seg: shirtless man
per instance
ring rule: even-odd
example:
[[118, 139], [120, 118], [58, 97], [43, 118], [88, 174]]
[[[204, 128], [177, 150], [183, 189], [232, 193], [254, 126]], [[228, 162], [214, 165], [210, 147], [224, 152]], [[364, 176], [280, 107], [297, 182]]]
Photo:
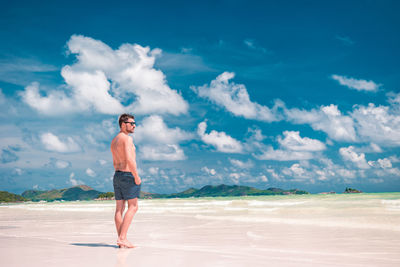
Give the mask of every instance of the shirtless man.
[[[132, 139], [128, 134], [134, 132], [135, 126], [134, 116], [129, 114], [122, 114], [119, 118], [120, 133], [111, 141], [111, 149], [115, 171], [113, 182], [116, 203], [115, 222], [118, 235], [117, 244], [120, 247], [134, 248], [134, 247], [127, 239], [127, 232], [133, 218], [138, 209], [138, 201], [141, 185], [141, 180], [137, 171], [135, 146], [134, 145]], [[128, 209], [124, 217], [123, 214], [126, 202], [128, 202]]]

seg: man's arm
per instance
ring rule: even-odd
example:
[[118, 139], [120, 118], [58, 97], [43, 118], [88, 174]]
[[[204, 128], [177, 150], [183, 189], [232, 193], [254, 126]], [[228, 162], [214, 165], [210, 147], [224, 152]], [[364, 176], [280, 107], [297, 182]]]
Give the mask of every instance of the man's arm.
[[113, 160], [113, 164], [115, 171], [116, 169], [116, 164], [114, 152], [113, 146], [113, 142], [110, 147]]
[[139, 176], [137, 171], [136, 158], [136, 154], [134, 150], [133, 149], [133, 142], [131, 138], [131, 137], [128, 136], [127, 140], [125, 143], [125, 156], [128, 167], [135, 179], [135, 182], [138, 186], [141, 182], [141, 180]]

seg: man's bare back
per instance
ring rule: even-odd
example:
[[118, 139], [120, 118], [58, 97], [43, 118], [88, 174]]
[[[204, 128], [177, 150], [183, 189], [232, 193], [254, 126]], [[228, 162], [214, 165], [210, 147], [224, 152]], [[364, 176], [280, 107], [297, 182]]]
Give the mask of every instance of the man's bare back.
[[121, 131], [111, 142], [111, 150], [113, 158], [113, 163], [115, 171], [131, 172], [135, 179], [135, 184], [140, 184], [141, 180], [137, 172], [136, 159], [136, 150], [131, 137]]

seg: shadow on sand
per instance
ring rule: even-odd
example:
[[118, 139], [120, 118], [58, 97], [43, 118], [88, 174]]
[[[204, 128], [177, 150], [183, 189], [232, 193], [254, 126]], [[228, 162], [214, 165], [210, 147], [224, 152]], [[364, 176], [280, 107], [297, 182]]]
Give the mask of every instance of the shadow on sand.
[[78, 246], [93, 247], [103, 247], [118, 248], [118, 246], [117, 245], [113, 245], [102, 243], [70, 243], [70, 245]]

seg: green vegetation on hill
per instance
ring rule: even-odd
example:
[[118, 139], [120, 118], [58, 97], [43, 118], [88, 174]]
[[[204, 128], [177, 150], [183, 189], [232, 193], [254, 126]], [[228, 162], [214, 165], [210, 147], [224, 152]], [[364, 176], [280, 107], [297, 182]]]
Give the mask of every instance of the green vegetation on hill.
[[96, 198], [102, 193], [93, 189], [89, 190], [85, 190], [79, 187], [74, 187], [66, 190], [62, 195], [62, 199], [67, 200], [91, 200]]
[[[180, 193], [166, 194], [160, 194], [144, 192], [140, 192], [140, 198], [144, 199], [161, 198], [179, 198], [202, 197], [217, 197], [240, 196], [276, 195], [303, 194], [309, 194], [308, 192], [296, 189], [286, 190], [278, 188], [269, 188], [265, 190], [258, 189], [253, 187], [221, 184], [217, 186], [207, 185], [200, 189], [190, 188]], [[0, 201], [3, 202], [28, 201], [28, 200], [35, 201], [46, 200], [44, 201], [67, 200], [71, 201], [76, 200], [111, 199], [115, 196], [113, 192], [108, 192], [104, 193], [97, 191], [90, 187], [85, 185], [80, 185], [69, 188], [59, 189], [55, 189], [47, 191], [31, 190], [24, 191], [21, 196], [6, 192], [1, 190]]]
[[46, 192], [47, 191], [31, 190], [27, 190], [25, 191], [21, 194], [24, 198], [28, 199], [32, 199], [36, 196]]
[[35, 201], [46, 200], [44, 201], [65, 200], [92, 200], [97, 198], [102, 192], [97, 191], [90, 187], [85, 185], [79, 185], [74, 187], [62, 189], [55, 189], [47, 191], [28, 190], [22, 193], [22, 196], [30, 200]]
[[277, 188], [269, 188], [265, 190], [258, 189], [253, 187], [233, 185], [229, 185], [221, 184], [222, 185], [215, 186], [209, 185], [205, 186], [200, 189], [191, 188], [179, 193], [167, 194], [155, 194], [147, 193], [140, 197], [147, 198], [178, 198], [201, 197], [216, 197], [239, 196], [246, 196], [269, 195], [278, 195], [301, 194], [309, 194], [308, 192], [301, 190], [294, 189], [290, 190], [284, 190]]
[[14, 202], [25, 201], [28, 200], [19, 195], [7, 192], [8, 191], [0, 191], [0, 202]]

